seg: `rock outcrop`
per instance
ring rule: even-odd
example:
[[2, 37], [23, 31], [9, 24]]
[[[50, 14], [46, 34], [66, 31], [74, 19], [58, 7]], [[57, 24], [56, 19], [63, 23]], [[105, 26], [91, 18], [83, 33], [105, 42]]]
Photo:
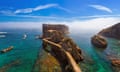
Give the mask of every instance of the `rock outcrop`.
[[104, 29], [97, 34], [107, 37], [115, 38], [116, 39], [120, 39], [120, 23], [119, 23], [117, 24], [116, 24], [108, 28]]
[[43, 49], [47, 52], [54, 56], [59, 62], [60, 63], [63, 70], [63, 72], [81, 72], [81, 71], [77, 65], [77, 63], [78, 63], [83, 60], [81, 49], [77, 46], [71, 38], [67, 36], [68, 31], [68, 27], [64, 25], [55, 25], [43, 24], [43, 38], [42, 36], [43, 44]]
[[47, 33], [49, 33], [48, 30], [56, 30], [60, 32], [64, 35], [70, 32], [68, 31], [69, 29], [66, 25], [56, 24], [57, 25], [47, 24], [43, 24], [43, 34], [44, 36], [42, 37], [48, 37], [49, 34]]
[[92, 37], [91, 40], [92, 44], [96, 47], [101, 48], [106, 48], [107, 46], [107, 42], [105, 38], [99, 35], [96, 35]]
[[111, 61], [112, 65], [116, 67], [120, 67], [120, 60], [119, 59], [115, 59]]

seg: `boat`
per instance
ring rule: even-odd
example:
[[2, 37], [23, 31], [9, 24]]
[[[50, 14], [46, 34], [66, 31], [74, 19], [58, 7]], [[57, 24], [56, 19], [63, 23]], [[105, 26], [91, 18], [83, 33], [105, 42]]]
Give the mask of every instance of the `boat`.
[[5, 35], [0, 35], [0, 38], [5, 38], [7, 36]]
[[8, 32], [0, 32], [0, 38], [5, 38], [7, 33]]
[[7, 32], [0, 32], [0, 34], [7, 34]]
[[27, 38], [27, 34], [24, 34], [23, 37], [23, 39], [26, 39]]
[[1, 53], [5, 53], [13, 49], [15, 47], [11, 46], [7, 48], [0, 51]]
[[40, 35], [36, 35], [35, 38], [36, 39], [40, 39], [41, 36]]

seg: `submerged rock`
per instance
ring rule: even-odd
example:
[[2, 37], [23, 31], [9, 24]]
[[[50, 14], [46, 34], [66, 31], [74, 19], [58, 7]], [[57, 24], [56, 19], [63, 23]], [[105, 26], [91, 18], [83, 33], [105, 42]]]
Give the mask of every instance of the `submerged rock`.
[[106, 48], [107, 46], [107, 42], [105, 38], [99, 35], [96, 35], [92, 37], [91, 40], [92, 44], [96, 47], [101, 48]]
[[117, 24], [116, 24], [108, 28], [104, 29], [97, 34], [107, 37], [115, 38], [116, 39], [120, 39], [120, 23], [119, 23]]
[[16, 59], [18, 60], [15, 60], [7, 64], [6, 64], [0, 68], [0, 72], [10, 72], [7, 70], [11, 67], [21, 64], [21, 60], [20, 59]]

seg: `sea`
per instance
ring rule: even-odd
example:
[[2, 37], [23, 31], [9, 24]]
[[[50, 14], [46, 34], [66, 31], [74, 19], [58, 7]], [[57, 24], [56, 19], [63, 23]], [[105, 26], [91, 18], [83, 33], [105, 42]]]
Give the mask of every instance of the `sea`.
[[[5, 36], [0, 36], [0, 50], [2, 50], [11, 46], [15, 46], [14, 47], [11, 51], [4, 53], [0, 53], [0, 71], [7, 72], [32, 72], [35, 63], [39, 53], [41, 52], [42, 45], [42, 41], [41, 40], [36, 38], [37, 35], [41, 35], [42, 33], [43, 32], [39, 29], [0, 29], [0, 32], [7, 32], [4, 34], [5, 33], [1, 34], [0, 35], [4, 35]], [[115, 39], [110, 38], [106, 38], [108, 42], [108, 47], [105, 49], [99, 48], [95, 48], [91, 43], [91, 37], [97, 32], [91, 32], [93, 31], [87, 32], [83, 32], [79, 31], [78, 33], [73, 33], [75, 32], [70, 33], [69, 35], [81, 49], [84, 57], [84, 61], [79, 64], [83, 72], [115, 72], [112, 66], [111, 65], [110, 61], [108, 57], [112, 55], [112, 56], [116, 57], [114, 56], [120, 57], [120, 41]], [[27, 36], [26, 39], [23, 39], [24, 34], [28, 35]]]

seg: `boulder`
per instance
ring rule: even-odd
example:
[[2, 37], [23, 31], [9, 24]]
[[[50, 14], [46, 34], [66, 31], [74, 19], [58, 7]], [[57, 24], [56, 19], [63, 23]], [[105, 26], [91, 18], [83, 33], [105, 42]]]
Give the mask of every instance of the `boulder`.
[[91, 39], [92, 44], [96, 47], [101, 48], [106, 48], [107, 47], [107, 43], [106, 39], [102, 36], [98, 35], [94, 35]]
[[120, 39], [120, 23], [119, 23], [117, 24], [116, 24], [108, 28], [104, 29], [97, 34], [107, 37], [115, 38], [116, 39]]

